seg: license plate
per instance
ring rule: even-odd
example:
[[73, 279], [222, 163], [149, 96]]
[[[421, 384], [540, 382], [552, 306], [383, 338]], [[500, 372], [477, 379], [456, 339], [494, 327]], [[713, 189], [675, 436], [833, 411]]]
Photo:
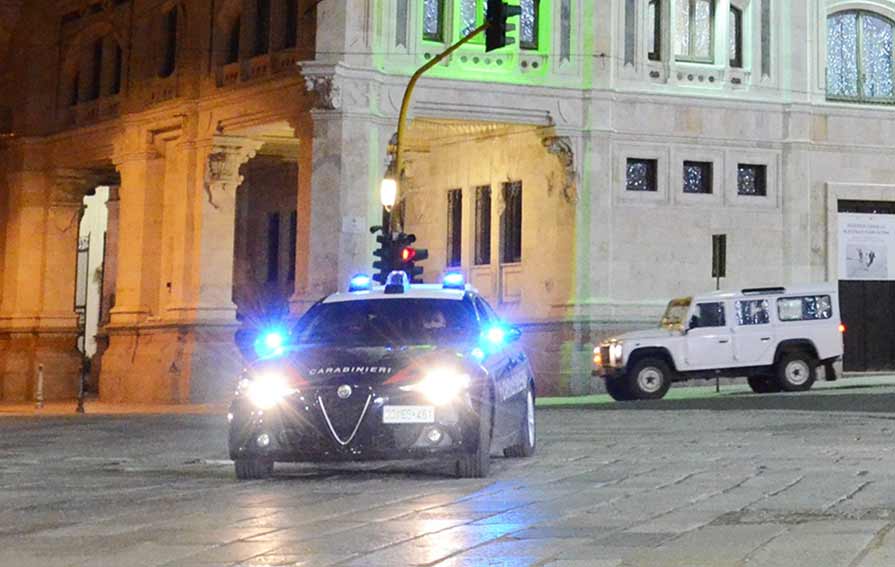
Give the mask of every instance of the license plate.
[[433, 423], [435, 416], [434, 406], [384, 406], [383, 411], [383, 423], [390, 424], [425, 423]]

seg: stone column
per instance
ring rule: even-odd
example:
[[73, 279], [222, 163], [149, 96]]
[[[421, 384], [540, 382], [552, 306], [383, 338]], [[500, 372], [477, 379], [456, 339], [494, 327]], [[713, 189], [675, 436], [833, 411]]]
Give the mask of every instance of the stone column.
[[73, 304], [74, 297], [78, 231], [82, 199], [91, 183], [88, 177], [73, 172], [22, 171], [9, 176], [9, 213], [6, 228], [6, 254], [3, 260], [3, 303], [0, 307], [0, 379], [3, 400], [24, 400], [33, 398], [38, 364], [44, 367], [44, 399], [61, 399], [76, 396], [81, 357], [76, 347], [78, 320]]
[[109, 330], [110, 346], [103, 360], [100, 388], [103, 400], [173, 403], [219, 401], [229, 396], [243, 362], [232, 339], [236, 326], [232, 289], [236, 187], [243, 181], [238, 168], [255, 154], [261, 143], [242, 138], [218, 137], [199, 143], [172, 136], [168, 141], [157, 141], [165, 157], [147, 156], [123, 161], [119, 166], [122, 176], [120, 221], [123, 228], [119, 241], [118, 290]]
[[310, 277], [310, 241], [312, 217], [311, 212], [313, 173], [313, 140], [314, 132], [313, 121], [310, 114], [303, 114], [297, 122], [296, 129], [299, 139], [297, 193], [297, 225], [296, 229], [295, 288], [294, 293], [290, 300], [290, 311], [295, 315], [300, 315], [314, 302], [313, 295], [309, 293]]
[[370, 96], [367, 91], [370, 86], [362, 81], [340, 76], [341, 67], [331, 68], [304, 63], [302, 67], [309, 90], [317, 94], [316, 106], [312, 113], [314, 131], [312, 157], [313, 166], [310, 197], [311, 219], [309, 241], [309, 273], [303, 299], [293, 300], [293, 309], [303, 301], [312, 301], [345, 287], [352, 274], [360, 272], [371, 273], [375, 240], [368, 227], [380, 223], [379, 184], [384, 173], [388, 127], [382, 128], [369, 113]]

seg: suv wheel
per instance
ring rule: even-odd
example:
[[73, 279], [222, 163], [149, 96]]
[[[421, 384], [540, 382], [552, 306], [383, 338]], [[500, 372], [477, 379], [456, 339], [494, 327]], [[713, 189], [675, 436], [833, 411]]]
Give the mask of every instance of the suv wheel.
[[630, 401], [634, 399], [628, 390], [628, 386], [624, 378], [605, 378], [605, 387], [607, 392], [614, 401]]
[[515, 445], [505, 448], [503, 452], [505, 457], [529, 457], [534, 454], [536, 445], [536, 429], [534, 399], [534, 393], [530, 384], [526, 396], [526, 408], [521, 421], [519, 433], [519, 443]]
[[758, 376], [752, 376], [748, 377], [748, 383], [753, 392], [759, 394], [780, 392], [782, 390], [773, 376], [760, 375]]
[[635, 363], [628, 373], [627, 380], [628, 391], [634, 399], [660, 399], [664, 397], [671, 385], [671, 370], [666, 362], [657, 358], [644, 358]]
[[272, 475], [274, 463], [270, 460], [254, 459], [238, 459], [234, 462], [236, 477], [240, 480], [253, 480], [269, 478]]
[[816, 370], [814, 361], [811, 356], [803, 352], [792, 352], [783, 355], [777, 365], [776, 372], [777, 384], [782, 390], [790, 392], [809, 390], [813, 384], [816, 378]]

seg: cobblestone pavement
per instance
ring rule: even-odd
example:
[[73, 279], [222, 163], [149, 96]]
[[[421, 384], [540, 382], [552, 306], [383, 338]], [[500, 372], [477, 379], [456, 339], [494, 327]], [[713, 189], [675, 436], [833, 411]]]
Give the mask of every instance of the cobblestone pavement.
[[377, 465], [337, 467], [279, 466], [274, 480], [237, 483], [225, 454], [225, 419], [207, 415], [27, 417], [0, 418], [0, 566], [76, 566], [345, 565], [356, 566], [435, 565], [562, 566], [810, 566], [890, 567], [895, 565], [895, 387], [852, 387], [788, 396], [733, 395], [720, 399], [538, 411], [540, 443], [536, 457], [526, 460], [494, 459], [492, 479], [458, 480], [446, 477], [437, 465], [418, 467]]

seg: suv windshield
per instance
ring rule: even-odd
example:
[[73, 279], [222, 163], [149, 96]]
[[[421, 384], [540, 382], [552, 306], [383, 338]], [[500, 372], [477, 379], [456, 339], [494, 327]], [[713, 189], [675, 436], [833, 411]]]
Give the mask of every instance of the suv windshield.
[[691, 298], [685, 298], [681, 299], [674, 299], [669, 303], [663, 316], [660, 322], [660, 327], [671, 329], [683, 329], [683, 324], [690, 307], [691, 302]]
[[322, 343], [335, 346], [360, 346], [421, 345], [456, 342], [468, 339], [477, 334], [477, 320], [471, 304], [465, 301], [430, 299], [375, 299], [318, 304], [301, 319], [298, 337], [299, 343]]

